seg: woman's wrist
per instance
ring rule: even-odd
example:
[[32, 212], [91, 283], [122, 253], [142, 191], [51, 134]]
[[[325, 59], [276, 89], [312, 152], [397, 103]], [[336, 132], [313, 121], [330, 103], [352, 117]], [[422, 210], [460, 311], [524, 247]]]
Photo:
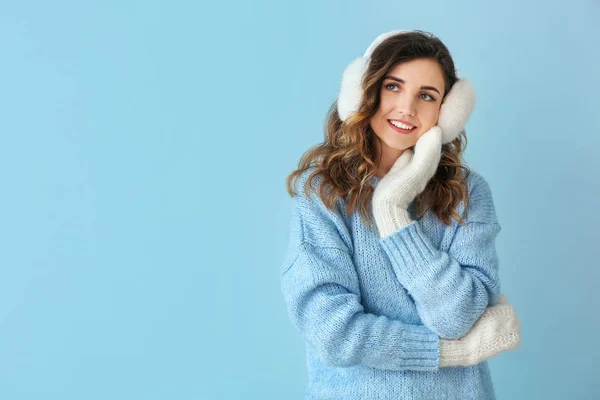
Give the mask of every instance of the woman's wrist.
[[373, 208], [374, 215], [376, 224], [378, 228], [381, 239], [382, 238], [386, 237], [397, 231], [403, 227], [412, 223], [413, 221], [407, 209], [393, 205], [387, 205], [383, 204], [379, 205], [375, 204]]

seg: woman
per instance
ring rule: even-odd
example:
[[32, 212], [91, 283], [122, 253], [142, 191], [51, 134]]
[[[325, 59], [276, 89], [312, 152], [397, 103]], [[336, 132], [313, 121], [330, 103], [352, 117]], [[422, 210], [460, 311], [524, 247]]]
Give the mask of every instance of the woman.
[[[517, 347], [520, 340], [519, 319], [500, 289], [495, 239], [500, 230], [489, 185], [484, 178], [461, 163], [465, 125], [474, 105], [474, 92], [467, 80], [458, 78], [448, 49], [436, 36], [420, 31], [393, 31], [379, 35], [363, 55], [350, 64], [344, 72], [339, 98], [329, 111], [325, 141], [304, 154], [297, 169], [288, 177], [287, 187], [294, 200], [289, 244], [281, 272], [281, 287], [292, 322], [306, 340], [309, 382], [306, 391], [307, 399], [496, 399], [486, 359]], [[300, 181], [300, 191], [294, 192], [292, 182]]]

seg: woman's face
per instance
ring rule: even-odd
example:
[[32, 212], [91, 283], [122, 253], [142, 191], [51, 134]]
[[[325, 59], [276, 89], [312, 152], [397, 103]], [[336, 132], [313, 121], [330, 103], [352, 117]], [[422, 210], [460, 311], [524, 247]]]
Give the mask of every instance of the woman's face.
[[[437, 123], [445, 86], [443, 72], [437, 61], [430, 59], [417, 59], [397, 64], [385, 77], [380, 88], [380, 106], [370, 120], [370, 125], [374, 132], [381, 140], [381, 146], [376, 146], [376, 150], [390, 153], [385, 158], [397, 158], [404, 150], [413, 146], [421, 136]], [[409, 131], [399, 131], [391, 122], [402, 123], [414, 127]]]

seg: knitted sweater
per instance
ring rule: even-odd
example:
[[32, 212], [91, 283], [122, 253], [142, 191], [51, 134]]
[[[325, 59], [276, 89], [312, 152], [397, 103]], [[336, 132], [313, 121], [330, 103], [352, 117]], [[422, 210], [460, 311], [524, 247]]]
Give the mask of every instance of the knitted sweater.
[[[488, 306], [496, 304], [501, 290], [498, 272], [498, 259], [494, 242], [501, 228], [497, 220], [491, 190], [486, 180], [472, 169], [468, 179], [469, 195], [469, 214], [463, 227], [454, 220], [447, 226], [430, 211], [421, 218], [382, 239], [361, 220], [358, 210], [349, 215], [345, 211], [342, 198], [338, 200], [334, 211], [329, 210], [316, 194], [311, 192], [306, 196], [302, 190], [313, 167], [299, 176], [296, 182], [297, 195], [293, 200], [289, 242], [280, 273], [282, 292], [291, 321], [306, 343], [308, 382], [305, 393], [306, 399], [381, 399], [458, 399], [496, 399], [487, 361], [468, 367], [439, 367], [440, 347], [439, 338], [457, 339], [466, 334]], [[318, 189], [323, 179], [319, 175], [312, 184]], [[456, 209], [465, 218], [463, 201]], [[381, 179], [373, 176], [369, 184], [375, 186]], [[409, 212], [413, 215], [412, 203]]]

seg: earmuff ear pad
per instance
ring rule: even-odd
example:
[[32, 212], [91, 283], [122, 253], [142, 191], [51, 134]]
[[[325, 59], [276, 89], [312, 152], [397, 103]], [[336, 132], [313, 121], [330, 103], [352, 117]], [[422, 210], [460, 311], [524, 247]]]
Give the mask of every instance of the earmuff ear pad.
[[362, 80], [366, 72], [368, 65], [368, 60], [363, 57], [358, 57], [349, 64], [344, 71], [340, 90], [337, 103], [337, 109], [341, 120], [344, 121], [354, 112], [358, 110], [362, 97]]
[[442, 143], [449, 143], [460, 135], [461, 131], [465, 128], [467, 122], [474, 108], [476, 97], [475, 91], [473, 86], [467, 79], [459, 79], [452, 87], [441, 106], [437, 125], [442, 129]]

